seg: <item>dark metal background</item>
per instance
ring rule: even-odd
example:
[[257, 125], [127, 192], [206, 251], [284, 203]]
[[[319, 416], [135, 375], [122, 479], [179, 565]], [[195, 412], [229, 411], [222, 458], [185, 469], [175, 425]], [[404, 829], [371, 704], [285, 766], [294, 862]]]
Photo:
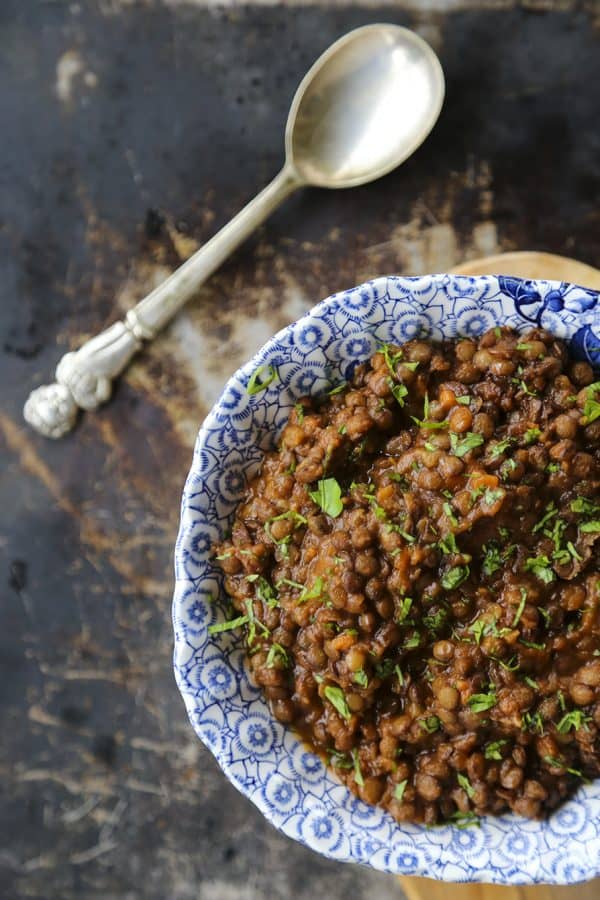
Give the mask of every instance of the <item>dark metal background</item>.
[[[398, 890], [393, 879], [327, 862], [276, 834], [228, 784], [188, 726], [171, 674], [171, 561], [181, 493], [195, 431], [227, 375], [275, 330], [327, 294], [379, 273], [443, 270], [462, 258], [507, 249], [542, 249], [569, 254], [594, 264], [600, 260], [600, 5], [545, 3], [546, 13], [527, 8], [415, 14], [396, 8], [262, 8], [208, 9], [184, 4], [2, 0], [0, 7], [0, 439], [3, 445], [0, 478], [0, 777], [0, 896], [10, 898], [233, 898], [392, 897]], [[341, 193], [310, 191], [291, 199], [200, 293], [197, 303], [127, 372], [111, 404], [86, 418], [74, 434], [56, 445], [39, 438], [22, 425], [21, 406], [29, 390], [49, 377], [60, 355], [109, 322], [211, 234], [272, 176], [282, 161], [282, 133], [289, 101], [304, 70], [332, 40], [356, 25], [381, 19], [414, 25], [436, 46], [446, 70], [448, 99], [435, 133], [412, 160], [376, 185]]]

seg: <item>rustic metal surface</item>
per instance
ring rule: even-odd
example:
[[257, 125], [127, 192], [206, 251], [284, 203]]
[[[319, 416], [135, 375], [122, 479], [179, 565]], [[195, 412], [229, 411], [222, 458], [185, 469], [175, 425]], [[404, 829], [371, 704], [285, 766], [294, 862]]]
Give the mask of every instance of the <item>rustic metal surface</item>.
[[[593, 264], [600, 260], [599, 23], [598, 4], [544, 3], [545, 12], [521, 8], [455, 12], [404, 12], [398, 8], [206, 8], [173, 3], [3, 1], [0, 7], [0, 327], [1, 331], [0, 606], [0, 779], [0, 896], [21, 898], [228, 898], [393, 897], [399, 888], [382, 875], [333, 865], [277, 835], [223, 778], [188, 726], [171, 674], [171, 560], [181, 489], [197, 427], [226, 378], [265, 338], [326, 294], [381, 273], [444, 270], [462, 258], [525, 247], [570, 254]], [[281, 135], [290, 98], [303, 71], [327, 44], [353, 26], [378, 19], [416, 25], [438, 50], [446, 71], [448, 97], [438, 128], [414, 159], [378, 184], [344, 193], [308, 192], [291, 200], [203, 289], [196, 304], [130, 369], [110, 404], [57, 445], [37, 437], [21, 425], [20, 408], [31, 387], [47, 379], [61, 354], [113, 319], [206, 238], [272, 176], [282, 160]]]

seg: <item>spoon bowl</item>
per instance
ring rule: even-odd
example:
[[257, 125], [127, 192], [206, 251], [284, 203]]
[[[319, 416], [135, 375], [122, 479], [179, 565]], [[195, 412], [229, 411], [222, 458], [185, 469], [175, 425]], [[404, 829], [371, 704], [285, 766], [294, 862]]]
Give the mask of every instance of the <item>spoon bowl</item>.
[[399, 26], [388, 24], [373, 24], [356, 29], [335, 42], [316, 62], [299, 85], [290, 109], [286, 131], [286, 150], [288, 163], [305, 183], [326, 188], [344, 188], [366, 183], [388, 173], [412, 154], [430, 132], [440, 113], [445, 93], [443, 70], [436, 55], [429, 45], [415, 33]]

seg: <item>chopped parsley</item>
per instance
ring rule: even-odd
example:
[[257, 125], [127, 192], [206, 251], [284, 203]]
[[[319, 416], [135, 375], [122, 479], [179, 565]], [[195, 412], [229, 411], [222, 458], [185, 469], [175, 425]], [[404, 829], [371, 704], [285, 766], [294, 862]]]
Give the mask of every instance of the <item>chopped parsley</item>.
[[490, 451], [490, 459], [496, 459], [502, 455], [509, 449], [510, 445], [514, 442], [514, 438], [507, 437], [493, 446]]
[[540, 735], [544, 735], [544, 723], [540, 712], [531, 713], [528, 711], [523, 713], [521, 719], [522, 723], [521, 726], [523, 730], [527, 730]]
[[550, 756], [544, 756], [543, 758], [551, 767], [563, 769], [568, 773], [573, 775], [577, 777], [584, 777], [580, 770], [568, 767], [565, 762], [558, 758]]
[[398, 801], [398, 802], [402, 802], [405, 791], [408, 783], [406, 779], [395, 785], [394, 792], [394, 799]]
[[464, 790], [470, 800], [475, 796], [475, 790], [469, 780], [468, 777], [461, 773], [457, 773], [457, 780], [460, 787]]
[[600, 403], [594, 399], [594, 394], [600, 390], [600, 382], [595, 382], [587, 387], [586, 398], [583, 412], [586, 420], [586, 424], [590, 424], [600, 417]]
[[428, 630], [435, 633], [441, 630], [446, 622], [448, 614], [446, 609], [442, 608], [434, 614], [430, 614], [423, 617], [423, 623]]
[[543, 651], [545, 648], [543, 644], [531, 641], [528, 641], [522, 638], [518, 641], [524, 646], [530, 649], [534, 649], [536, 650]]
[[249, 583], [256, 583], [256, 594], [257, 598], [264, 602], [271, 609], [276, 608], [279, 604], [277, 592], [269, 582], [263, 576], [256, 574], [252, 574], [245, 577]]
[[555, 505], [554, 502], [550, 502], [546, 508], [546, 512], [537, 524], [532, 528], [532, 533], [535, 533], [543, 529], [547, 522], [553, 518], [558, 515], [558, 510]]
[[411, 415], [411, 418], [414, 423], [421, 428], [432, 430], [448, 427], [449, 423], [447, 420], [442, 420], [441, 422], [429, 421], [429, 416], [430, 404], [428, 395], [426, 392], [424, 400], [424, 406], [423, 419], [419, 419]]
[[541, 434], [541, 430], [537, 427], [533, 427], [526, 430], [524, 434], [525, 445], [530, 445], [537, 442]]
[[452, 432], [450, 434], [451, 450], [454, 455], [460, 458], [464, 457], [467, 453], [484, 443], [484, 437], [480, 434], [472, 432], [467, 432], [461, 439], [456, 433]]
[[391, 659], [384, 659], [374, 665], [374, 672], [377, 678], [383, 680], [389, 677], [394, 671], [394, 661]]
[[407, 618], [411, 608], [413, 601], [411, 597], [405, 597], [400, 600], [399, 606], [396, 617], [396, 623], [401, 624]]
[[434, 733], [439, 729], [441, 724], [440, 720], [437, 716], [433, 715], [423, 719], [419, 719], [419, 726], [429, 734]]
[[368, 687], [368, 678], [366, 672], [362, 669], [354, 672], [352, 678], [355, 683], [364, 688]]
[[289, 664], [289, 657], [287, 652], [283, 646], [274, 642], [271, 646], [268, 653], [266, 661], [266, 668], [287, 668]]
[[457, 811], [451, 815], [451, 821], [455, 823], [456, 827], [462, 830], [469, 827], [480, 827], [480, 821], [478, 816], [472, 812], [463, 812]]
[[458, 404], [467, 406], [471, 404], [470, 403], [471, 397], [468, 395], [463, 395], [458, 397], [457, 396], [456, 400]]
[[361, 770], [359, 757], [357, 748], [353, 748], [351, 752], [352, 759], [353, 763], [355, 782], [360, 786], [364, 786], [364, 779]]
[[484, 712], [494, 707], [497, 702], [497, 696], [494, 688], [490, 688], [489, 692], [485, 693], [474, 693], [467, 701], [472, 711], [476, 713]]
[[257, 618], [254, 611], [253, 602], [252, 598], [247, 598], [245, 602], [247, 612], [248, 626], [248, 646], [250, 647], [255, 643], [257, 629], [261, 632], [262, 636], [267, 637], [270, 635], [269, 629], [261, 622]]
[[498, 546], [495, 543], [491, 542], [487, 545], [483, 545], [484, 555], [482, 566], [482, 570], [485, 575], [490, 577], [497, 571], [502, 568], [503, 560], [503, 556]]
[[[254, 395], [266, 389], [277, 377], [277, 371], [273, 365], [261, 365], [253, 372], [249, 380], [246, 390], [248, 395]], [[266, 369], [266, 375], [262, 376]]]
[[392, 349], [393, 345], [384, 343], [378, 347], [378, 351], [382, 354], [384, 358], [389, 371], [392, 376], [396, 377], [396, 368], [401, 361], [403, 356], [403, 352], [402, 349], [394, 350]]
[[342, 382], [329, 391], [328, 394], [329, 396], [333, 396], [338, 394], [342, 392], [347, 386], [347, 382]]
[[341, 490], [340, 486], [335, 478], [327, 478], [317, 481], [317, 491], [309, 491], [310, 497], [325, 513], [333, 518], [338, 517], [343, 510], [343, 504], [341, 498]]
[[567, 734], [572, 728], [576, 731], [582, 727], [587, 725], [587, 722], [591, 721], [591, 717], [586, 715], [580, 710], [574, 710], [565, 714], [557, 724], [557, 731], [561, 734]]
[[489, 760], [501, 761], [503, 758], [500, 750], [508, 741], [504, 739], [503, 739], [489, 743], [484, 750], [484, 757]]
[[351, 719], [351, 715], [346, 698], [341, 688], [330, 685], [326, 685], [323, 690], [324, 695], [341, 717], [347, 721]]
[[454, 566], [444, 574], [440, 582], [441, 585], [444, 590], [452, 590], [456, 588], [468, 578], [470, 574], [470, 569], [468, 565]]
[[315, 580], [313, 586], [309, 589], [305, 587], [298, 598], [298, 603], [303, 603], [309, 600], [320, 599], [326, 595], [324, 579], [320, 574]]
[[553, 582], [556, 576], [551, 566], [550, 561], [546, 555], [540, 555], [540, 556], [529, 558], [527, 559], [524, 567], [525, 571], [531, 572], [541, 581], [545, 584], [549, 584]]
[[[593, 520], [582, 524], [579, 526], [579, 530], [583, 533], [595, 533], [600, 532], [600, 520]], [[581, 557], [578, 558], [581, 559]]]
[[233, 630], [242, 626], [248, 623], [249, 619], [248, 615], [243, 615], [221, 623], [214, 624], [208, 627], [208, 633], [211, 635]]
[[458, 554], [459, 550], [456, 541], [455, 535], [453, 532], [449, 532], [445, 537], [438, 542], [439, 548], [445, 555]]
[[408, 390], [406, 386], [402, 383], [395, 383], [390, 377], [388, 380], [388, 385], [395, 399], [402, 408], [405, 404], [405, 399], [408, 394]]
[[421, 637], [419, 633], [415, 633], [409, 638], [405, 641], [404, 646], [405, 649], [414, 649], [420, 647]]
[[327, 751], [329, 764], [339, 769], [353, 769], [353, 762], [349, 760], [347, 754], [332, 749]]
[[570, 507], [573, 512], [581, 513], [588, 516], [592, 516], [600, 514], [600, 505], [594, 503], [586, 498], [578, 498], [571, 502]]
[[444, 513], [451, 523], [451, 524], [456, 526], [458, 523], [458, 521], [449, 502], [444, 502], [442, 507]]
[[521, 599], [513, 620], [511, 624], [511, 628], [516, 628], [519, 623], [526, 604], [527, 598], [527, 592], [522, 586], [520, 589]]

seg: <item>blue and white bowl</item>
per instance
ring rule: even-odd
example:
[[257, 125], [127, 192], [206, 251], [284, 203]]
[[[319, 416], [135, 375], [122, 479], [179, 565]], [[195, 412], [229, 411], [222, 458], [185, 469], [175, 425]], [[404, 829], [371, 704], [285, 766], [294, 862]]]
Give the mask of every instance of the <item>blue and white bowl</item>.
[[[396, 823], [388, 813], [359, 801], [292, 732], [273, 719], [259, 690], [248, 680], [241, 638], [230, 632], [209, 636], [208, 626], [223, 619], [221, 575], [211, 560], [211, 545], [226, 532], [235, 509], [244, 494], [246, 479], [257, 471], [264, 450], [272, 447], [295, 401], [302, 395], [322, 393], [351, 374], [356, 364], [370, 357], [379, 342], [402, 342], [420, 335], [436, 340], [458, 336], [474, 337], [499, 324], [523, 331], [539, 325], [569, 342], [575, 356], [600, 365], [600, 294], [566, 283], [504, 277], [436, 275], [416, 278], [390, 277], [377, 279], [326, 299], [297, 322], [280, 331], [229, 382], [200, 430], [183, 496], [181, 524], [175, 552], [176, 582], [173, 610], [176, 678], [195, 732], [215, 756], [228, 779], [261, 810], [277, 829], [324, 855], [340, 861], [353, 861], [399, 875], [425, 875], [448, 881], [479, 881], [506, 884], [575, 883], [600, 875], [600, 781], [584, 786], [547, 821], [531, 821], [511, 815], [483, 818], [481, 826], [463, 830], [451, 825], [432, 829]], [[278, 376], [260, 393], [248, 394], [248, 381], [261, 365], [265, 376], [272, 365]]]

